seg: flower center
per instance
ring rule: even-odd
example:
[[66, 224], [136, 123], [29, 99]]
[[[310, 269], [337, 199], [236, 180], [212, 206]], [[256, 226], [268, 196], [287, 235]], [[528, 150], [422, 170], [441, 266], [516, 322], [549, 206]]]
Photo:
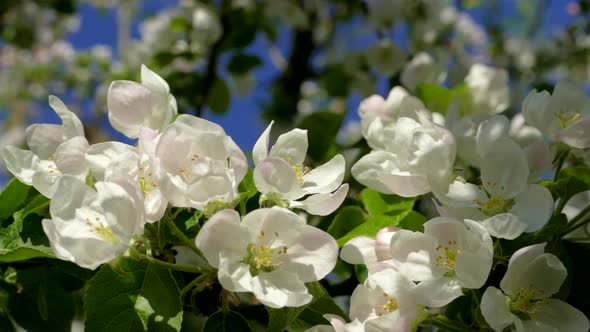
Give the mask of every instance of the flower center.
[[377, 314], [377, 316], [382, 316], [382, 315], [391, 313], [399, 309], [399, 306], [396, 299], [392, 297], [385, 293], [383, 293], [383, 295], [387, 302], [385, 304], [376, 306]]
[[535, 299], [537, 292], [531, 289], [524, 289], [520, 289], [520, 290], [515, 299], [510, 299], [509, 307], [511, 312], [523, 319], [530, 319], [529, 315], [537, 313], [542, 306], [547, 303], [547, 299]]
[[[193, 168], [193, 165], [189, 165], [188, 167], [183, 167], [179, 168], [178, 173], [184, 177], [186, 181], [190, 181], [191, 177], [191, 172]], [[193, 163], [195, 163], [198, 159], [199, 161], [200, 156], [196, 154], [194, 154], [190, 157], [190, 161]]]
[[555, 115], [559, 121], [560, 125], [562, 129], [567, 127], [579, 119], [580, 115], [580, 110], [564, 109], [560, 109]]
[[512, 207], [514, 205], [514, 201], [511, 199], [505, 199], [502, 197], [495, 195], [493, 195], [484, 201], [480, 200], [475, 200], [474, 202], [479, 205], [481, 212], [486, 215], [491, 216], [509, 211]]
[[287, 162], [291, 165], [293, 171], [300, 185], [302, 185], [306, 182], [303, 177], [308, 174], [311, 170], [310, 167], [306, 166], [305, 165], [301, 163], [293, 164], [291, 158], [287, 158]]
[[119, 243], [120, 239], [113, 233], [111, 227], [103, 220], [97, 215], [92, 221], [90, 217], [85, 219], [85, 224], [97, 235], [103, 240], [107, 242], [115, 243]]
[[[272, 248], [272, 241], [269, 245], [265, 245], [250, 243], [247, 248], [247, 255], [243, 260], [244, 263], [249, 265], [251, 274], [255, 277], [261, 271], [266, 272], [270, 272], [284, 264], [285, 263], [279, 259], [287, 253], [287, 247], [283, 246]], [[259, 235], [259, 239], [264, 238], [264, 233], [262, 230]], [[274, 234], [278, 237], [277, 233]]]
[[152, 173], [153, 172], [149, 171], [146, 173], [144, 172], [145, 170], [143, 166], [139, 166], [139, 173], [138, 184], [141, 191], [144, 197], [145, 198], [149, 193], [150, 192], [158, 186], [156, 184], [152, 177]]
[[442, 269], [447, 271], [443, 274], [447, 277], [455, 277], [456, 257], [461, 254], [462, 250], [457, 247], [457, 240], [451, 240], [445, 245], [438, 244], [435, 249], [436, 249], [438, 255], [435, 260], [435, 266]]

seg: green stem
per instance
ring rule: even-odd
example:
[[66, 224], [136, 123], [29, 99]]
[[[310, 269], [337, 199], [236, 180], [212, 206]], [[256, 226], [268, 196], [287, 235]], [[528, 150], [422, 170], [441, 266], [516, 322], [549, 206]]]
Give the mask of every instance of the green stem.
[[191, 289], [209, 277], [211, 275], [206, 273], [199, 276], [193, 280], [183, 288], [180, 292], [181, 297], [182, 297]]
[[176, 225], [170, 217], [165, 217], [164, 220], [170, 229], [175, 235], [176, 237], [182, 241], [182, 244], [188, 247], [200, 256], [204, 257], [203, 253], [196, 247], [195, 243], [188, 238]]
[[568, 149], [561, 153], [561, 154], [558, 158], [557, 156], [557, 161], [554, 179], [554, 181], [557, 181], [559, 176], [559, 174], [569, 154], [570, 150]]
[[581, 211], [571, 220], [566, 228], [562, 233], [561, 236], [565, 235], [582, 226], [586, 224], [590, 221], [590, 218], [584, 219], [586, 220], [582, 219], [590, 212], [590, 205], [589, 205]]
[[130, 252], [131, 256], [145, 262], [151, 263], [168, 269], [185, 272], [199, 274], [211, 271], [212, 268], [208, 266], [196, 266], [182, 265], [171, 263], [166, 262], [150, 257], [140, 252], [134, 248], [130, 246]]

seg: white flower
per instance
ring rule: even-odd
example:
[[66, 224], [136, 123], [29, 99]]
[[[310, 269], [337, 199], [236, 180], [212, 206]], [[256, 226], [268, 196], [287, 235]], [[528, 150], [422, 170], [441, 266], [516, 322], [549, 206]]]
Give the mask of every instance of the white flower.
[[368, 63], [370, 67], [387, 78], [388, 78], [396, 74], [401, 68], [404, 63], [405, 55], [402, 50], [389, 39], [383, 39], [368, 47], [366, 54], [367, 63]]
[[230, 203], [238, 197], [237, 187], [246, 174], [248, 168], [246, 158], [241, 150], [220, 126], [209, 121], [189, 115], [182, 114], [161, 134], [155, 147], [154, 173], [158, 187], [173, 206], [180, 207], [191, 207], [202, 210], [210, 203], [218, 202]]
[[523, 102], [523, 112], [527, 123], [537, 128], [545, 135], [551, 139], [563, 142], [572, 147], [581, 149], [590, 147], [590, 131], [587, 129], [590, 124], [590, 98], [574, 84], [563, 81], [556, 85], [552, 95], [545, 91], [538, 92], [532, 90]]
[[365, 326], [365, 330], [370, 331], [381, 331], [402, 332], [409, 331], [418, 315], [418, 310], [420, 297], [415, 293], [417, 288], [416, 284], [394, 269], [386, 267], [369, 275], [365, 283], [356, 287], [351, 296], [350, 313], [351, 319], [361, 321]]
[[476, 113], [481, 113], [494, 114], [499, 113], [507, 109], [510, 103], [510, 94], [508, 84], [508, 73], [503, 69], [498, 69], [480, 64], [475, 64], [470, 69], [465, 81], [471, 93], [471, 99], [473, 104], [471, 112]]
[[352, 168], [352, 174], [361, 184], [386, 194], [395, 194], [406, 197], [411, 197], [427, 193], [432, 191], [446, 193], [451, 180], [452, 168], [455, 160], [456, 146], [454, 137], [450, 131], [431, 122], [423, 116], [419, 116], [419, 122], [411, 118], [401, 117], [394, 123], [384, 128], [381, 133], [384, 150], [374, 151], [362, 157]]
[[89, 147], [86, 153], [86, 157], [93, 176], [99, 181], [110, 181], [122, 176], [127, 177], [133, 185], [133, 190], [138, 191], [138, 196], [142, 198], [143, 204], [145, 211], [145, 218], [147, 222], [154, 222], [161, 219], [165, 212], [168, 202], [159, 188], [156, 183], [156, 178], [154, 173], [156, 168], [153, 163], [153, 159], [144, 151], [138, 148], [119, 142], [106, 142], [93, 145]]
[[3, 158], [7, 169], [18, 179], [25, 184], [34, 186], [44, 196], [51, 198], [55, 191], [55, 180], [63, 174], [70, 174], [84, 181], [88, 171], [84, 156], [88, 143], [84, 135], [83, 127], [78, 117], [65, 106], [61, 100], [54, 96], [49, 96], [49, 104], [62, 120], [62, 125], [50, 124], [33, 124], [26, 129], [26, 139], [30, 150], [22, 150], [12, 146], [6, 146], [3, 150]]
[[[314, 169], [312, 169], [303, 165], [308, 147], [307, 131], [299, 129], [294, 129], [287, 133], [280, 135], [272, 148], [268, 150], [271, 123], [257, 141], [253, 149], [253, 156], [255, 167], [253, 176], [256, 187], [267, 199], [292, 208], [299, 208], [316, 215], [328, 215], [338, 208], [346, 196], [348, 189], [348, 184], [342, 184], [345, 170], [345, 163], [343, 155], [337, 155], [326, 163]], [[304, 199], [300, 199], [307, 195]]]
[[388, 138], [382, 135], [383, 128], [391, 125], [397, 121], [400, 117], [409, 117], [418, 120], [418, 113], [428, 116], [425, 105], [418, 98], [411, 96], [402, 86], [396, 86], [390, 90], [389, 94], [386, 100], [379, 95], [373, 95], [363, 100], [359, 106], [358, 113], [361, 119], [361, 125], [363, 137], [365, 137], [370, 147], [374, 149], [385, 149], [385, 145]]
[[192, 19], [192, 26], [191, 39], [194, 44], [202, 51], [217, 41], [221, 37], [223, 30], [220, 20], [216, 13], [206, 6], [199, 4], [193, 12]]
[[549, 253], [544, 253], [545, 243], [523, 247], [515, 252], [510, 259], [507, 271], [500, 283], [501, 290], [491, 286], [487, 288], [482, 297], [480, 307], [486, 322], [497, 332], [503, 331], [508, 327], [513, 326], [518, 332], [531, 331], [547, 331], [584, 332], [589, 330], [590, 326], [589, 322], [582, 312], [563, 301], [549, 298], [554, 294], [558, 292], [567, 275], [567, 270], [557, 257]]
[[357, 320], [353, 320], [352, 322], [348, 323], [343, 319], [340, 316], [328, 314], [322, 316], [332, 324], [330, 325], [317, 325], [309, 329], [305, 330], [305, 332], [364, 332], [365, 330], [364, 324]]
[[460, 221], [451, 218], [437, 217], [424, 224], [425, 233], [413, 232], [403, 229], [396, 232], [391, 239], [390, 248], [393, 262], [397, 269], [411, 280], [420, 282], [416, 291], [424, 298], [420, 301], [434, 307], [439, 307], [447, 304], [456, 298], [462, 295], [462, 288], [476, 289], [483, 286], [492, 267], [493, 255], [493, 246], [491, 238], [487, 231], [476, 222], [470, 220]]
[[143, 209], [139, 207], [137, 198], [127, 191], [120, 184], [109, 182], [99, 182], [95, 184], [96, 190], [87, 187], [84, 182], [72, 176], [64, 175], [58, 179], [56, 185], [57, 189], [50, 206], [50, 212], [52, 219], [43, 219], [42, 224], [54, 254], [61, 259], [71, 261], [82, 267], [94, 269], [100, 265], [107, 262], [121, 254], [129, 247], [132, 236], [140, 232], [143, 221]]
[[446, 73], [443, 66], [435, 61], [430, 54], [424, 52], [420, 52], [412, 58], [412, 60], [405, 64], [402, 71], [400, 79], [404, 86], [413, 91], [415, 90], [418, 84], [423, 83], [439, 84], [443, 82], [446, 76]]
[[528, 184], [529, 170], [527, 158], [523, 149], [510, 139], [504, 136], [507, 131], [508, 121], [505, 117], [497, 116], [481, 123], [476, 136], [476, 150], [479, 154], [481, 178], [481, 186], [456, 180], [450, 185], [448, 193], [434, 193], [443, 206], [440, 210], [441, 214], [461, 218], [467, 218], [481, 221], [491, 235], [500, 238], [513, 239], [519, 236], [524, 232], [533, 232], [538, 230], [546, 224], [553, 212], [553, 199], [548, 189], [536, 184]]
[[286, 209], [276, 207], [260, 209], [248, 213], [240, 222], [240, 216], [236, 211], [227, 209], [217, 213], [210, 218], [197, 235], [195, 243], [202, 251], [209, 264], [218, 269], [218, 278], [224, 288], [233, 292], [252, 292], [261, 303], [274, 308], [303, 306], [313, 300], [304, 283], [319, 280], [328, 274], [335, 266], [338, 253], [338, 245], [330, 235], [312, 226], [307, 225], [305, 219]]
[[160, 131], [170, 124], [177, 113], [177, 107], [175, 98], [170, 94], [169, 87], [165, 80], [142, 64], [141, 69], [141, 84], [132, 81], [122, 80], [113, 81], [110, 86], [107, 97], [108, 114], [111, 125], [117, 130], [131, 138], [137, 138], [142, 128], [147, 127], [155, 131]]
[[379, 268], [391, 261], [390, 241], [393, 236], [401, 228], [395, 227], [387, 227], [378, 231], [374, 239], [364, 236], [355, 237], [343, 245], [340, 255], [341, 259], [350, 264], [365, 264], [370, 272], [376, 268]]

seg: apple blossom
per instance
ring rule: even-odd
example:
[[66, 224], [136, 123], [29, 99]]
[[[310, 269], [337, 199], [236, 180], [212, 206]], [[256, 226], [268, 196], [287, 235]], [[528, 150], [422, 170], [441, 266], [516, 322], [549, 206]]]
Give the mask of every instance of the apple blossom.
[[419, 115], [419, 122], [412, 118], [402, 117], [382, 130], [382, 141], [385, 145], [384, 150], [373, 151], [360, 159], [352, 168], [352, 175], [362, 184], [372, 189], [388, 194], [392, 193], [406, 197], [411, 197], [427, 193], [432, 191], [446, 193], [450, 184], [456, 149], [455, 138], [449, 130], [430, 121], [425, 116]]
[[528, 246], [517, 250], [510, 259], [506, 273], [500, 283], [500, 290], [492, 286], [488, 287], [482, 297], [480, 307], [485, 320], [493, 330], [500, 332], [510, 327], [518, 331], [588, 331], [590, 324], [582, 312], [565, 302], [557, 299], [549, 298], [558, 292], [567, 275], [567, 270], [560, 260], [552, 254], [544, 253], [545, 243]]
[[289, 208], [300, 208], [311, 214], [320, 215], [328, 215], [338, 208], [346, 196], [348, 189], [348, 184], [342, 184], [345, 170], [345, 163], [343, 155], [337, 155], [326, 163], [314, 169], [307, 167], [303, 165], [308, 146], [307, 134], [306, 130], [294, 129], [279, 136], [275, 144], [268, 150], [270, 131], [273, 123], [271, 123], [257, 141], [253, 149], [253, 156], [255, 167], [253, 174], [255, 186], [263, 195], [260, 201], [269, 200]]
[[85, 137], [82, 124], [76, 115], [67, 109], [63, 102], [54, 96], [49, 96], [49, 104], [62, 120], [62, 125], [50, 124], [34, 124], [26, 128], [26, 140], [30, 150], [24, 150], [11, 146], [5, 146], [2, 155], [7, 169], [20, 181], [35, 188], [46, 197], [51, 198], [55, 191], [55, 181], [63, 174], [69, 174], [83, 180], [87, 177], [88, 169], [84, 156], [88, 143]]
[[529, 172], [528, 162], [524, 150], [510, 139], [504, 136], [508, 126], [508, 121], [505, 117], [495, 116], [481, 123], [476, 136], [476, 150], [480, 159], [481, 185], [477, 185], [463, 181], [459, 179], [453, 182], [446, 194], [434, 193], [443, 206], [440, 210], [441, 214], [461, 218], [467, 218], [480, 221], [492, 236], [509, 239], [514, 239], [524, 232], [533, 232], [539, 230], [547, 223], [553, 212], [553, 199], [548, 189], [536, 184], [528, 184]]
[[411, 61], [407, 62], [403, 67], [400, 79], [404, 86], [413, 91], [415, 90], [417, 85], [421, 83], [439, 84], [443, 82], [446, 76], [445, 68], [440, 64], [436, 62], [430, 54], [424, 52], [420, 52], [414, 56]]
[[401, 117], [409, 117], [418, 120], [418, 113], [428, 114], [425, 105], [418, 98], [411, 96], [402, 86], [396, 86], [390, 90], [388, 97], [385, 99], [379, 95], [373, 95], [363, 100], [359, 106], [358, 113], [361, 119], [361, 127], [362, 133], [370, 147], [374, 149], [384, 149], [387, 138], [382, 136], [382, 129], [394, 123]]
[[95, 184], [96, 190], [92, 189], [79, 179], [69, 175], [64, 175], [57, 180], [55, 194], [51, 201], [50, 212], [52, 219], [44, 219], [42, 223], [44, 231], [49, 239], [52, 250], [58, 258], [73, 262], [82, 267], [93, 269], [120, 255], [129, 247], [132, 236], [140, 232], [143, 224], [143, 210], [138, 199], [133, 192], [128, 192], [122, 185], [112, 182], [99, 182]]
[[154, 150], [153, 173], [158, 187], [172, 205], [178, 207], [191, 207], [201, 210], [205, 209], [210, 204], [231, 204], [238, 197], [237, 186], [244, 177], [248, 168], [246, 158], [241, 150], [219, 125], [203, 119], [189, 115], [183, 114], [178, 117], [174, 123], [161, 133]]
[[469, 220], [461, 221], [454, 219], [442, 217], [438, 217], [424, 223], [424, 233], [400, 230], [393, 234], [390, 245], [393, 265], [403, 274], [411, 280], [420, 282], [416, 291], [431, 307], [439, 307], [447, 304], [456, 298], [462, 295], [462, 288], [476, 289], [483, 286], [492, 267], [493, 255], [493, 247], [492, 240], [485, 228], [476, 222]]
[[552, 95], [545, 91], [537, 92], [536, 90], [529, 93], [523, 102], [523, 113], [527, 123], [537, 128], [545, 135], [551, 139], [563, 142], [572, 147], [581, 149], [590, 147], [590, 133], [587, 129], [590, 122], [590, 99], [585, 93], [572, 83], [562, 81], [556, 85]]
[[494, 114], [499, 113], [507, 109], [510, 103], [510, 96], [508, 84], [508, 73], [503, 69], [498, 69], [480, 64], [474, 64], [470, 69], [468, 74], [465, 78], [465, 82], [470, 92], [471, 100], [473, 109], [470, 111], [473, 113], [479, 113]]
[[252, 292], [260, 302], [272, 308], [295, 307], [309, 303], [312, 299], [304, 283], [321, 279], [333, 269], [336, 263], [338, 252], [338, 245], [330, 235], [312, 226], [307, 225], [305, 219], [287, 209], [275, 206], [271, 208], [263, 208], [249, 212], [240, 222], [240, 216], [236, 211], [227, 209], [214, 214], [201, 229], [195, 240], [196, 245], [203, 253], [209, 264], [218, 269], [218, 280], [226, 290], [234, 292]]
[[110, 86], [107, 97], [108, 115], [110, 123], [114, 128], [130, 138], [137, 138], [142, 128], [147, 127], [156, 131], [160, 131], [170, 124], [177, 113], [177, 107], [175, 98], [170, 94], [169, 87], [165, 80], [142, 64], [141, 69], [141, 83], [131, 81], [121, 80], [113, 81]]
[[90, 146], [86, 152], [86, 156], [92, 175], [99, 181], [109, 181], [114, 178], [120, 176], [127, 176], [132, 181], [134, 189], [138, 192], [143, 201], [145, 210], [145, 218], [147, 222], [154, 222], [162, 218], [168, 205], [168, 200], [164, 197], [157, 184], [154, 172], [155, 168], [152, 159], [146, 152], [142, 151], [142, 149], [118, 142], [105, 142]]
[[355, 237], [343, 245], [340, 255], [341, 259], [350, 264], [362, 264], [366, 265], [370, 273], [374, 268], [378, 268], [390, 262], [391, 258], [390, 243], [392, 236], [401, 228], [397, 227], [387, 227], [378, 231], [374, 239], [364, 236]]
[[357, 320], [353, 320], [352, 322], [348, 323], [343, 319], [339, 316], [330, 314], [326, 314], [322, 316], [332, 324], [330, 325], [317, 325], [304, 331], [306, 332], [362, 332], [366, 331], [363, 323]]

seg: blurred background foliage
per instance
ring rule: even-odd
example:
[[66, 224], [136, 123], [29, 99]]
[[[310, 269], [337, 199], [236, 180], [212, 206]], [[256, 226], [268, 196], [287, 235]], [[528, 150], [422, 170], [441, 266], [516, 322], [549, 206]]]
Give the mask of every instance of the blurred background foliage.
[[[294, 127], [310, 129], [310, 156], [313, 162], [324, 161], [345, 147], [354, 147], [360, 136], [356, 110], [361, 99], [375, 93], [386, 95], [392, 86], [401, 85], [422, 98], [430, 108], [436, 108], [428, 99], [445, 100], [450, 90], [432, 88], [429, 84], [441, 84], [449, 88], [460, 86], [472, 63], [483, 63], [507, 69], [509, 75], [512, 105], [508, 112], [518, 112], [523, 96], [532, 88], [550, 89], [556, 80], [566, 77], [586, 86], [590, 73], [590, 1], [544, 0], [251, 0], [177, 1], [155, 0], [29, 0], [0, 2], [0, 144], [23, 145], [25, 127], [34, 122], [59, 122], [47, 105], [47, 96], [54, 93], [82, 118], [90, 144], [123, 137], [111, 129], [106, 118], [106, 92], [111, 81], [118, 79], [138, 80], [140, 64], [145, 64], [167, 80], [182, 112], [204, 117], [220, 123], [247, 153], [268, 122], [274, 120], [280, 129], [273, 130], [273, 136]], [[421, 52], [425, 52], [431, 60], [422, 72], [416, 68]]]

